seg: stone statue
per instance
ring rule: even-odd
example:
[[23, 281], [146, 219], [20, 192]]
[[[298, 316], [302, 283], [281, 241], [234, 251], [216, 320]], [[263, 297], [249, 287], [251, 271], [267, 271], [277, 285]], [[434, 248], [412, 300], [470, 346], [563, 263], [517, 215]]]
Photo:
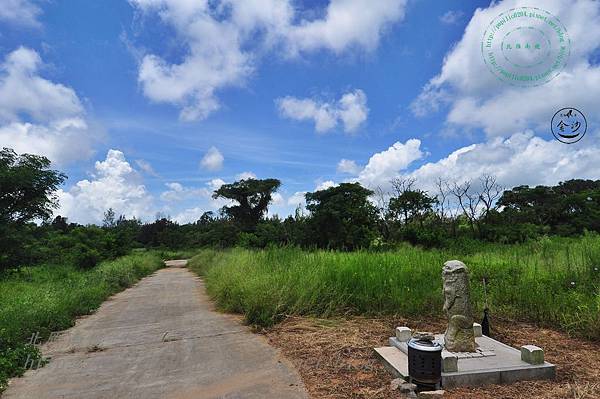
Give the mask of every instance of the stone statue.
[[448, 327], [445, 333], [445, 349], [451, 352], [474, 352], [476, 348], [473, 326], [473, 314], [470, 301], [469, 280], [467, 268], [464, 263], [456, 260], [445, 262], [442, 273], [444, 296], [445, 297], [444, 310], [447, 314], [448, 318]]

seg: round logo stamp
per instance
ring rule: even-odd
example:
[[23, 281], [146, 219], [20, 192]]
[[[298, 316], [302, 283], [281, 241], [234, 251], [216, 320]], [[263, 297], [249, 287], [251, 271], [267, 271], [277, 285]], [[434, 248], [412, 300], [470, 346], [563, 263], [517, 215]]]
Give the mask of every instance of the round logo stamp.
[[583, 113], [574, 108], [562, 108], [554, 114], [551, 123], [551, 129], [553, 134], [558, 141], [568, 144], [572, 144], [577, 142], [583, 138], [587, 130], [587, 121]]
[[488, 68], [496, 77], [505, 82], [516, 86], [529, 87], [543, 85], [559, 75], [569, 60], [571, 44], [566, 29], [559, 19], [546, 11], [535, 7], [520, 7], [511, 9], [497, 16], [485, 30], [481, 44], [482, 56]]

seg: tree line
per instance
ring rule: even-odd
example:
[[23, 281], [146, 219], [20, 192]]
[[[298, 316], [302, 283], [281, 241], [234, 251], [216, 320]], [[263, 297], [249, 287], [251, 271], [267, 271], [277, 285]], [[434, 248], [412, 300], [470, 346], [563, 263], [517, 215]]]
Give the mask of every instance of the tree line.
[[27, 154], [16, 154], [13, 150], [5, 148], [0, 153], [0, 270], [42, 263], [68, 263], [85, 268], [93, 267], [98, 261], [124, 255], [133, 249], [154, 248], [176, 249], [205, 246], [223, 248], [238, 246], [261, 248], [274, 245], [343, 250], [392, 248], [403, 241], [428, 247], [454, 246], [478, 240], [506, 243], [522, 242], [544, 235], [577, 235], [587, 231], [600, 231], [600, 181], [574, 179], [551, 186], [519, 186], [507, 190], [500, 186], [494, 176], [484, 175], [475, 180], [457, 181], [438, 179], [432, 191], [419, 189], [415, 178], [395, 178], [390, 182], [391, 190], [369, 189], [358, 183], [347, 183], [305, 194], [306, 206], [288, 217], [269, 216], [268, 207], [282, 183], [276, 179], [246, 179], [223, 185], [213, 193], [213, 197], [227, 199], [229, 203], [217, 212], [207, 211], [194, 223], [179, 224], [164, 216], [147, 223], [115, 213], [111, 208], [106, 211], [102, 225], [78, 225], [61, 216], [52, 217], [58, 205], [55, 193], [66, 178], [64, 174], [51, 168], [51, 162], [45, 157]]

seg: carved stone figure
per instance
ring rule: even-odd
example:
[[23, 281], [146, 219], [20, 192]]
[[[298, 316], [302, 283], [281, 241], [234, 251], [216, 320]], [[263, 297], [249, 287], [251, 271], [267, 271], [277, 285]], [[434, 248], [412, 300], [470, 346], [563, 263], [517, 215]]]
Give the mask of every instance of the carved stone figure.
[[470, 296], [468, 270], [464, 263], [456, 260], [445, 262], [442, 273], [444, 296], [445, 297], [444, 310], [447, 314], [448, 318], [448, 327], [445, 333], [445, 349], [451, 352], [474, 352], [476, 348], [473, 327], [473, 314], [470, 301]]

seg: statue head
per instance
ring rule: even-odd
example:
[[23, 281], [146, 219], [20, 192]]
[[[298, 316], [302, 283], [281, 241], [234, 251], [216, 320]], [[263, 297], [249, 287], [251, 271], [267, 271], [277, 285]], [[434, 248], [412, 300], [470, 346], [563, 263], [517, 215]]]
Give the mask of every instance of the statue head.
[[468, 271], [467, 267], [466, 266], [463, 262], [456, 260], [452, 260], [444, 263], [442, 274], [443, 274], [445, 278], [446, 276], [450, 277], [455, 274], [462, 273], [467, 273]]

